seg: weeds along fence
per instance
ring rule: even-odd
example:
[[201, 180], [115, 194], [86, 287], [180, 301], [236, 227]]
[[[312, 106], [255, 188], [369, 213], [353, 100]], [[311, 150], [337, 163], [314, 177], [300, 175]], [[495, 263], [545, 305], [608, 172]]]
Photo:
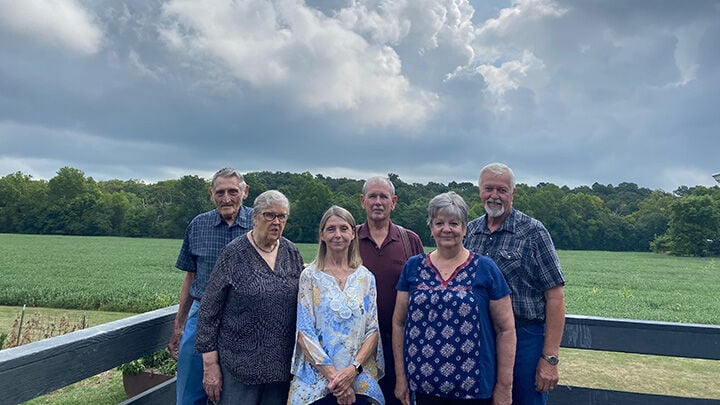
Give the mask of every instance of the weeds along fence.
[[62, 335], [82, 329], [85, 329], [87, 325], [87, 317], [85, 313], [78, 317], [72, 317], [64, 314], [48, 315], [42, 315], [38, 313], [34, 313], [31, 315], [26, 314], [26, 307], [24, 304], [21, 311], [14, 321], [9, 332], [0, 341], [0, 349], [3, 349], [20, 346], [36, 341]]
[[[19, 403], [58, 389], [166, 347], [169, 338], [178, 306], [176, 305], [22, 346], [0, 351], [0, 390], [6, 403]], [[720, 326], [643, 321], [569, 315], [566, 321], [562, 347], [715, 360], [720, 360]], [[695, 405], [702, 404], [719, 404], [720, 400], [637, 393], [561, 385], [550, 395], [550, 405], [651, 404]], [[173, 404], [175, 400], [175, 378], [122, 403], [127, 404]]]

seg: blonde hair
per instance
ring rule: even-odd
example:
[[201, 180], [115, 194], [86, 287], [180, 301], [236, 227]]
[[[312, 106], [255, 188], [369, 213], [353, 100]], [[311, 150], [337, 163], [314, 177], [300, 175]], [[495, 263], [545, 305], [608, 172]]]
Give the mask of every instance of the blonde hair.
[[357, 232], [356, 221], [350, 212], [342, 207], [333, 205], [326, 211], [321, 219], [319, 227], [319, 245], [317, 254], [314, 261], [315, 267], [319, 270], [324, 269], [325, 260], [327, 253], [327, 246], [320, 236], [322, 233], [328, 221], [331, 217], [336, 216], [348, 223], [353, 233], [354, 237], [349, 246], [347, 257], [350, 268], [354, 269], [358, 267], [363, 263], [359, 253], [359, 246], [357, 236]]

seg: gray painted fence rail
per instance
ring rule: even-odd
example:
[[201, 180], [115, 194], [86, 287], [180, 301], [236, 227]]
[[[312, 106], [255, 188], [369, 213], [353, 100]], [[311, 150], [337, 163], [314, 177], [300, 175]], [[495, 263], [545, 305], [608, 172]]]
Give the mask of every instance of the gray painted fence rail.
[[[14, 404], [28, 400], [89, 377], [165, 347], [173, 326], [177, 305], [19, 347], [0, 351], [0, 402]], [[568, 315], [562, 347], [681, 357], [720, 360], [720, 326], [628, 320]], [[549, 401], [551, 405], [600, 404], [720, 404], [720, 399], [701, 399], [625, 392], [559, 385], [552, 394]], [[125, 404], [174, 404], [175, 379], [173, 379], [122, 403]]]

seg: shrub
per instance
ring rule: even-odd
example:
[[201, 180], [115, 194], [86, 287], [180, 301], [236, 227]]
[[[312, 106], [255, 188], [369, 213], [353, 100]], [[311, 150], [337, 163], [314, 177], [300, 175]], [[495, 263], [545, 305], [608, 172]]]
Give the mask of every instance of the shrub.
[[177, 368], [177, 362], [170, 355], [168, 349], [163, 349], [156, 352], [133, 361], [129, 362], [117, 367], [117, 369], [125, 375], [131, 375], [138, 374], [145, 371], [149, 371], [171, 376], [175, 376]]

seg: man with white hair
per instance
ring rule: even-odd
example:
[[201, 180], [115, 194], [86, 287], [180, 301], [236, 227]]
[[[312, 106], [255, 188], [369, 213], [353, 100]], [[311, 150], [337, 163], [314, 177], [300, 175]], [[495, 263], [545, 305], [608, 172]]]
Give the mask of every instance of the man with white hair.
[[230, 168], [224, 168], [214, 174], [209, 192], [216, 209], [197, 215], [188, 225], [176, 264], [177, 268], [186, 272], [179, 298], [179, 307], [174, 324], [174, 329], [167, 347], [172, 357], [178, 360], [176, 390], [176, 404], [181, 405], [198, 405], [207, 403], [208, 398], [202, 384], [203, 368], [202, 356], [194, 350], [198, 315], [201, 300], [220, 252], [233, 239], [248, 232], [253, 226], [252, 216], [253, 210], [242, 205], [243, 200], [248, 196], [249, 188], [240, 172]]
[[480, 171], [479, 192], [486, 214], [469, 223], [464, 244], [467, 249], [492, 258], [501, 270], [512, 292], [511, 297], [515, 319], [517, 342], [513, 381], [513, 404], [546, 404], [548, 394], [558, 383], [559, 348], [565, 323], [565, 301], [563, 287], [565, 283], [555, 248], [549, 233], [541, 222], [513, 208], [512, 204], [515, 191], [515, 180], [513, 172], [508, 166], [500, 163], [490, 163]]

